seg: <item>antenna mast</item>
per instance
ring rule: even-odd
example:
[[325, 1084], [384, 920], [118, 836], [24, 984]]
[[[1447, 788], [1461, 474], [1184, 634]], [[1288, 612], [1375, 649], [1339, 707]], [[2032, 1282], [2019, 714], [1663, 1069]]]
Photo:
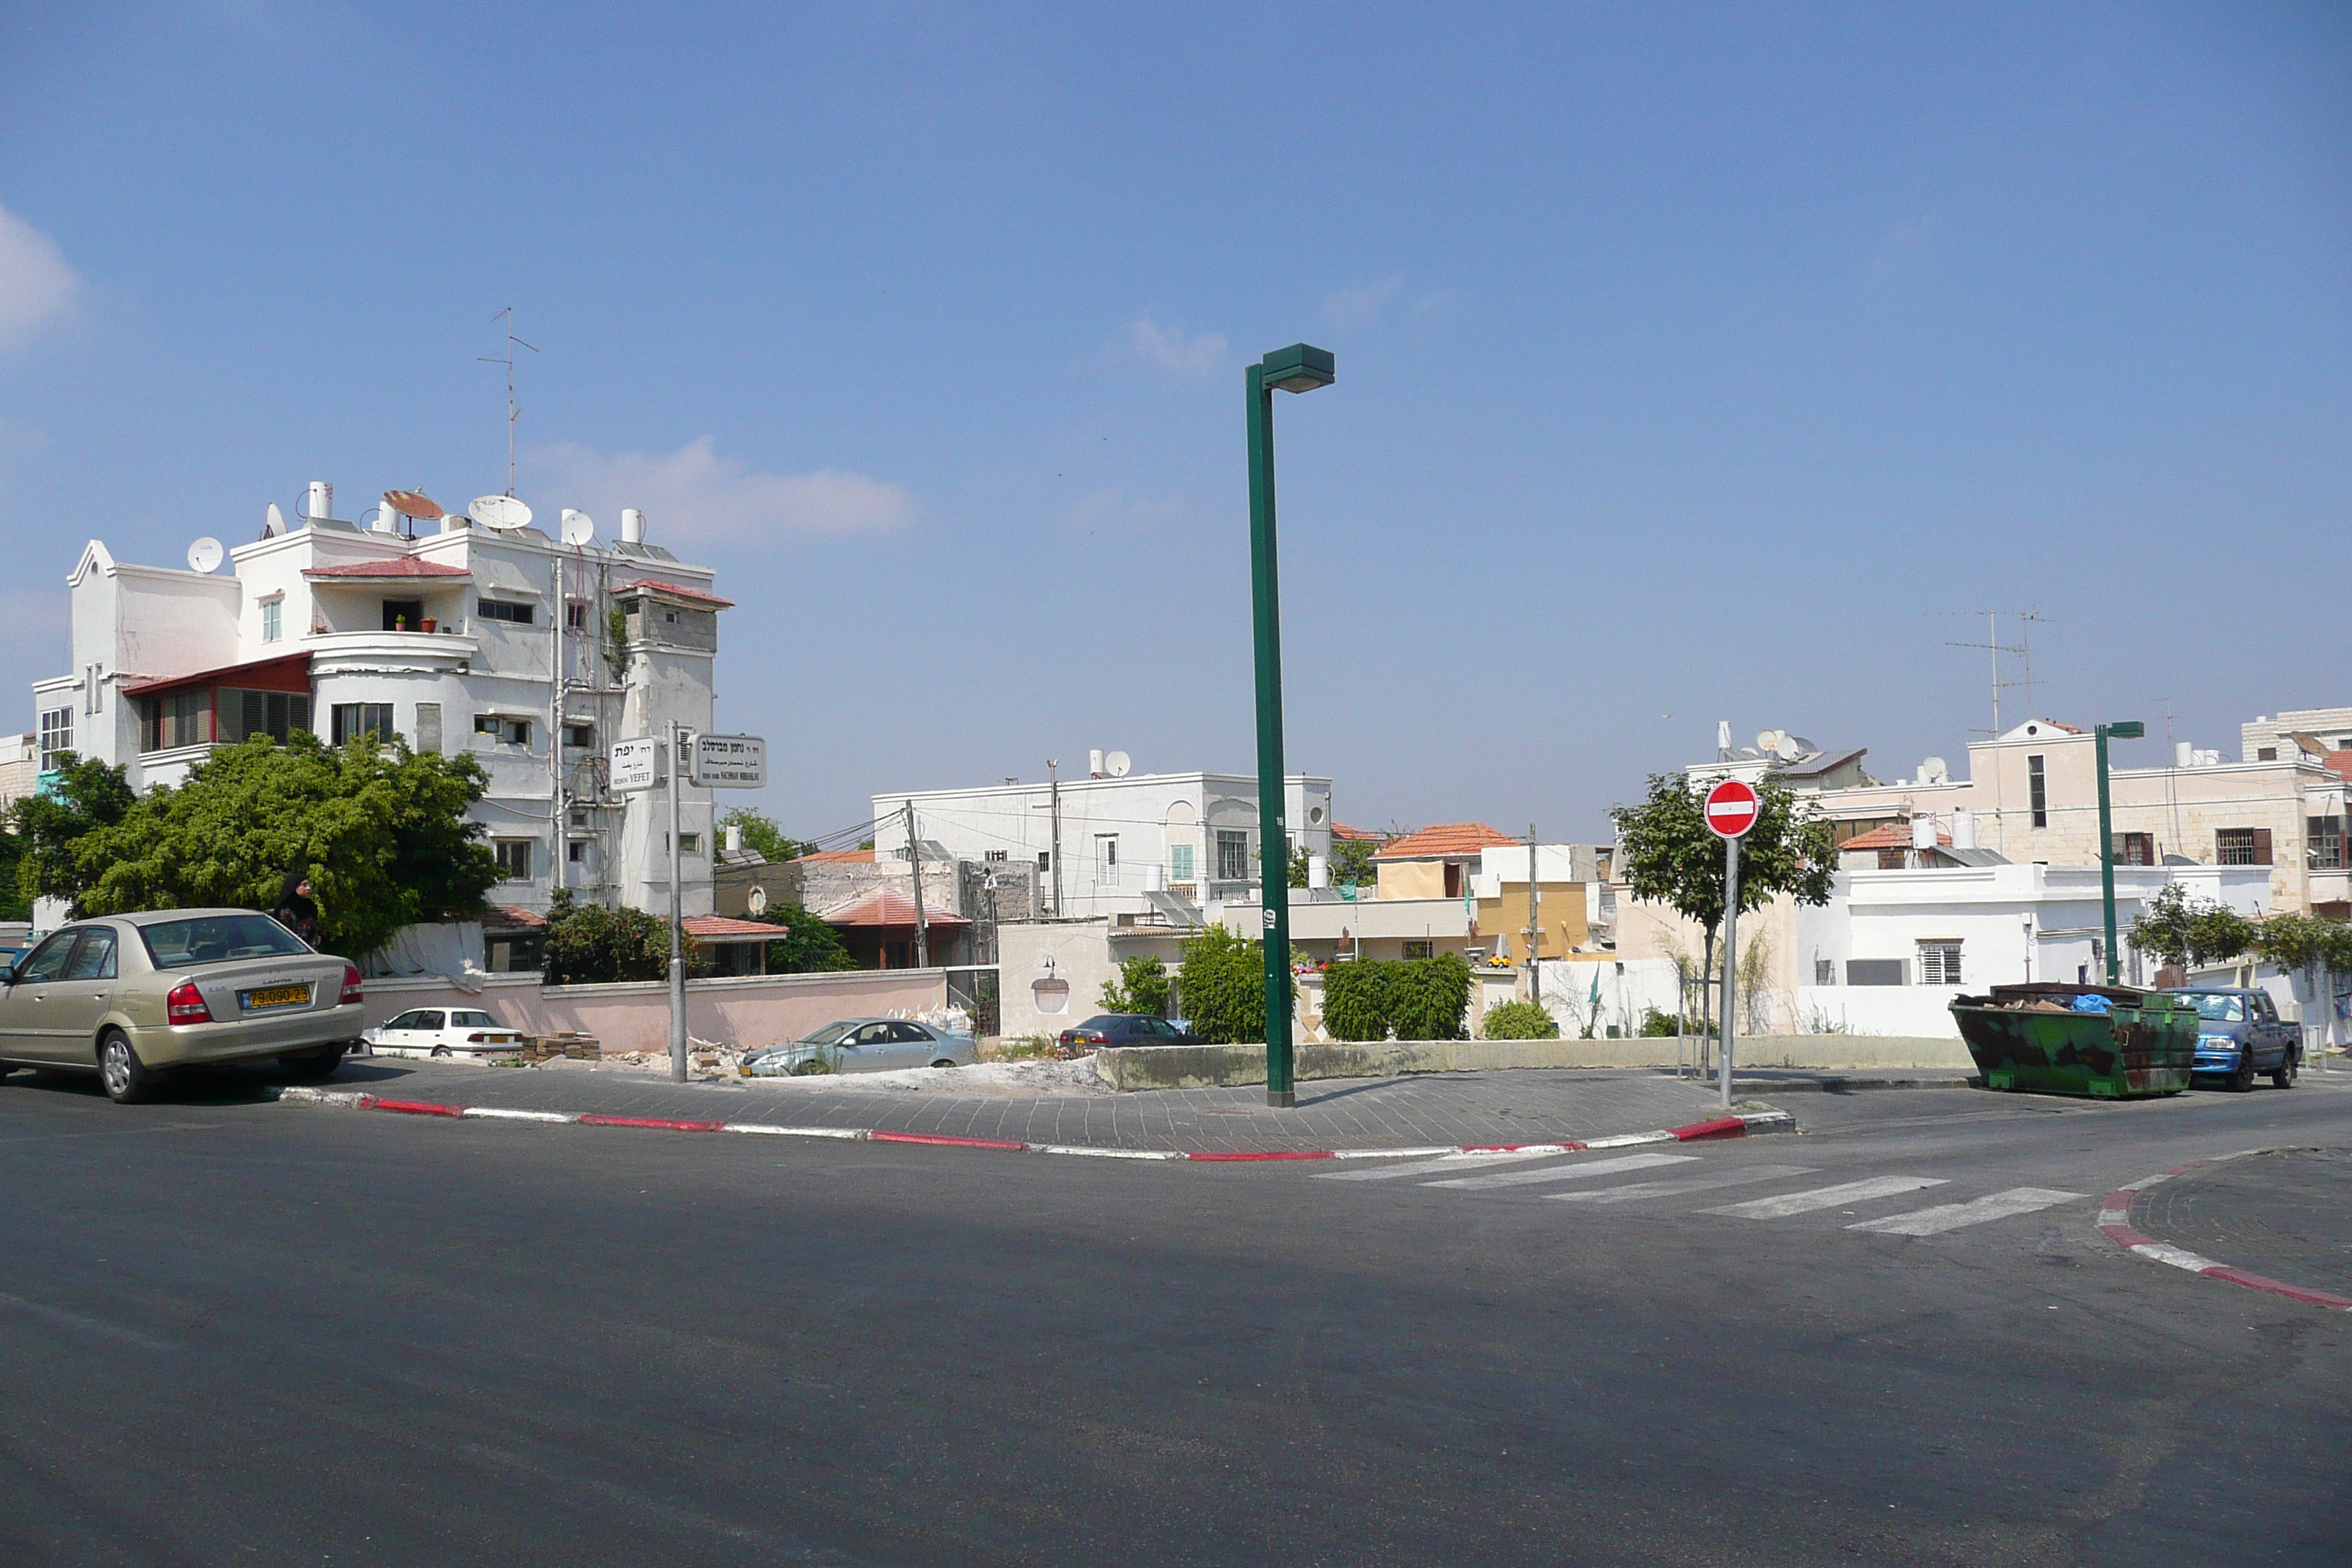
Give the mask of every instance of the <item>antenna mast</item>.
[[503, 356], [478, 356], [478, 362], [499, 363], [505, 366], [508, 412], [509, 484], [504, 494], [512, 497], [515, 493], [516, 463], [515, 447], [515, 428], [520, 414], [516, 393], [514, 348], [518, 346], [538, 353], [537, 347], [516, 336], [512, 331], [514, 309], [509, 305], [493, 317], [493, 323], [502, 321], [507, 323], [506, 352]]
[[[2037, 611], [1974, 610], [1964, 612], [1934, 612], [1938, 615], [1983, 616], [1988, 621], [1988, 638], [1983, 643], [1946, 641], [1946, 646], [1988, 651], [1990, 657], [1991, 730], [1986, 732], [1996, 738], [2003, 732], [2000, 710], [2003, 691], [2013, 689], [2028, 689], [2042, 684], [2031, 676], [2030, 624], [2049, 624]], [[1998, 619], [2002, 615], [2013, 616], [2019, 624], [2018, 643], [2007, 646], [1999, 642]], [[2002, 679], [2000, 660], [2003, 652], [2014, 656], [2021, 674], [2009, 680]]]

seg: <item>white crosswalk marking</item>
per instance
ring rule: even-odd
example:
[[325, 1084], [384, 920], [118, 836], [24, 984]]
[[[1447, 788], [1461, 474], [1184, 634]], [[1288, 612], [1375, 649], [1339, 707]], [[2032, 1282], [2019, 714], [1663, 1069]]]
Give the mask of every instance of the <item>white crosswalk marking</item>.
[[1580, 1180], [1676, 1163], [1696, 1163], [1697, 1156], [1644, 1153], [1580, 1163], [1550, 1166], [1540, 1169], [1514, 1171], [1423, 1183], [1423, 1186], [1478, 1190], [1559, 1181]]
[[1776, 1219], [1834, 1206], [1890, 1196], [1946, 1184], [1945, 1179], [1910, 1176], [1886, 1176], [1854, 1182], [1700, 1211], [1704, 1213], [1757, 1219]]
[[1557, 1150], [1538, 1152], [1455, 1153], [1434, 1159], [1399, 1163], [1383, 1163], [1364, 1168], [1315, 1173], [1316, 1179], [1350, 1181], [1381, 1181], [1439, 1172], [1454, 1172], [1480, 1169], [1497, 1164], [1560, 1158]]
[[1879, 1234], [1923, 1237], [2033, 1212], [2059, 1204], [2084, 1199], [2086, 1194], [2032, 1187], [2017, 1187], [1966, 1202], [1932, 1206], [1907, 1214], [1850, 1225], [1845, 1228]]
[[1816, 1168], [1774, 1164], [1762, 1164], [1703, 1175], [1631, 1184], [1588, 1192], [1545, 1194], [1554, 1201], [1605, 1205], [1685, 1194], [1734, 1185], [1814, 1173]]

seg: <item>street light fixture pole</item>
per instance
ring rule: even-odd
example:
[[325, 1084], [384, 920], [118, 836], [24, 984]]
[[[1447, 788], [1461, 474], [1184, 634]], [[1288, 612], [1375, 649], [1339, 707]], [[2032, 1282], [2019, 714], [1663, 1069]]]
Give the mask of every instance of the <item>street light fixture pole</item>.
[[1336, 363], [1330, 353], [1301, 343], [1268, 354], [1245, 369], [1247, 412], [1258, 768], [1260, 877], [1263, 913], [1267, 1104], [1276, 1107], [1295, 1107], [1292, 1049], [1292, 994], [1288, 887], [1289, 844], [1286, 827], [1272, 408], [1274, 389], [1301, 394], [1332, 383]]
[[2109, 776], [2109, 739], [2137, 739], [2145, 736], [2145, 724], [2137, 721], [2095, 726], [2095, 744], [2097, 781], [2105, 941], [2105, 971], [2106, 984], [2119, 984], [2119, 961], [2114, 868], [2114, 837], [2112, 828]]

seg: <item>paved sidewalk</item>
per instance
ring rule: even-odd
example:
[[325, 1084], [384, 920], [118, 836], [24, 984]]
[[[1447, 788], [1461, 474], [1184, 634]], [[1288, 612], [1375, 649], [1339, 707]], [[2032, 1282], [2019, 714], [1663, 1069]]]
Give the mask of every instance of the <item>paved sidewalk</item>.
[[439, 1103], [633, 1118], [778, 1122], [802, 1126], [858, 1128], [1025, 1143], [1167, 1151], [1338, 1150], [1545, 1142], [1610, 1137], [1694, 1123], [1717, 1114], [1713, 1091], [1644, 1069], [1513, 1071], [1302, 1083], [1294, 1110], [1267, 1109], [1262, 1087], [1092, 1095], [981, 1096], [857, 1089], [855, 1078], [824, 1083], [707, 1080], [680, 1085], [633, 1072], [501, 1068], [393, 1058], [353, 1058], [323, 1088]]

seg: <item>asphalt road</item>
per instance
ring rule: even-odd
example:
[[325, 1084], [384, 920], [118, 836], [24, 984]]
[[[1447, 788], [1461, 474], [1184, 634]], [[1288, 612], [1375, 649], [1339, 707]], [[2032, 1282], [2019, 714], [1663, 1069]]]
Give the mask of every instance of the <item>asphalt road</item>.
[[2094, 1228], [2101, 1194], [2170, 1165], [2256, 1145], [2352, 1145], [2352, 1089], [2326, 1085], [2111, 1107], [1944, 1091], [1790, 1096], [1807, 1135], [1435, 1168], [1152, 1163], [403, 1118], [233, 1102], [111, 1107], [83, 1083], [18, 1076], [0, 1082], [0, 1563], [2341, 1563], [2352, 1559], [2352, 1319], [2124, 1257]]

